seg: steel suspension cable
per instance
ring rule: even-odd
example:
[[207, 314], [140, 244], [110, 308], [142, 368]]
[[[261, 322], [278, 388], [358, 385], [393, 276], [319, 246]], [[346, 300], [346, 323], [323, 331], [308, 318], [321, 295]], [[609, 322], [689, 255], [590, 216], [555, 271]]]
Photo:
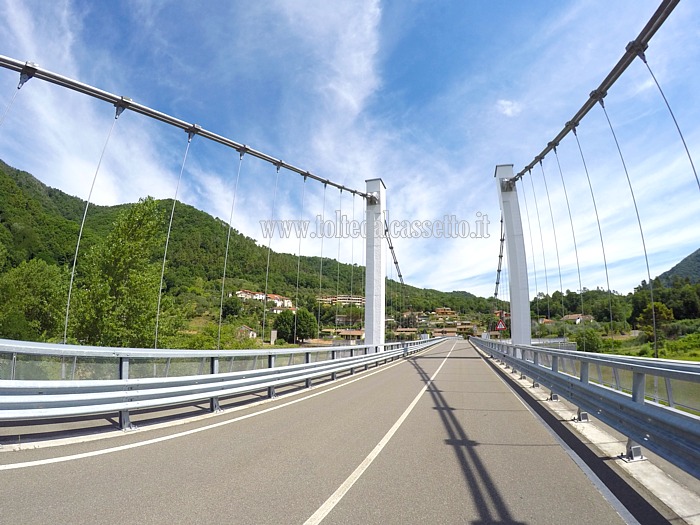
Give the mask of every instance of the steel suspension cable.
[[558, 274], [560, 283], [562, 317], [565, 315], [564, 298], [563, 281], [562, 283], [561, 267], [556, 230], [551, 201], [542, 160], [541, 158], [539, 162], [541, 170], [548, 203], [554, 239], [556, 257], [557, 259]]
[[[354, 282], [354, 248], [355, 240], [354, 236], [350, 233], [351, 243], [351, 266], [350, 287], [351, 309], [351, 329], [354, 325], [354, 321], [352, 313], [354, 308], [356, 308], [354, 301], [354, 288], [353, 290]], [[352, 209], [351, 213], [352, 225], [353, 229], [355, 226], [355, 193], [352, 196]]]
[[156, 317], [155, 329], [154, 348], [158, 349], [159, 323], [163, 288], [164, 274], [172, 226], [176, 204], [180, 186], [186, 162], [192, 139], [195, 134], [195, 130], [189, 130], [187, 143], [183, 158], [174, 196], [173, 201], [166, 237], [160, 280]]
[[[497, 309], [498, 305], [499, 288], [501, 276], [503, 263], [503, 256], [505, 236], [504, 223], [503, 217], [501, 214], [500, 223], [500, 241], [498, 261], [495, 288], [494, 295], [494, 314]], [[501, 317], [499, 314], [499, 319]]]
[[[571, 123], [573, 133], [578, 147], [591, 196], [599, 234], [603, 259], [609, 303], [609, 307], [611, 327], [611, 332], [613, 329], [612, 297], [612, 293], [609, 280], [609, 272], [605, 247], [601, 224], [596, 201], [586, 161], [576, 129], [576, 125]], [[582, 287], [580, 291], [582, 304], [583, 304], [583, 295], [584, 291]]]
[[[581, 275], [579, 258], [574, 225], [572, 215], [570, 204], [561, 166], [560, 159], [559, 160], [556, 144], [553, 148], [560, 176], [565, 197], [565, 200], [570, 221], [571, 230], [574, 247], [580, 295], [581, 309], [581, 318], [583, 323], [584, 310], [584, 306], [582, 288], [583, 290]], [[583, 338], [584, 350], [585, 352], [585, 345], [586, 339]]]
[[656, 315], [654, 302], [653, 285], [651, 278], [650, 269], [643, 229], [634, 191], [626, 164], [618, 141], [606, 109], [603, 98], [605, 94], [599, 94], [599, 102], [604, 113], [616, 145], [623, 167], [631, 194], [632, 199], [639, 228], [649, 283], [650, 296], [652, 313], [652, 324], [654, 339], [654, 353], [656, 358], [658, 358], [657, 331], [656, 324]]
[[317, 338], [320, 339], [321, 323], [321, 310], [322, 288], [323, 254], [323, 248], [325, 233], [325, 213], [326, 197], [327, 185], [324, 183], [322, 214], [321, 227], [322, 229], [320, 233], [321, 237], [320, 254], [319, 284], [318, 309], [318, 315]]
[[[532, 230], [531, 226], [526, 194], [526, 189], [524, 186], [522, 192], [525, 208], [529, 235], [531, 248], [532, 260], [533, 272], [535, 287], [536, 295], [535, 297], [536, 311], [539, 323], [540, 310], [539, 305], [539, 295], [537, 277], [537, 270], [535, 256], [534, 244], [532, 234]], [[520, 180], [522, 184], [524, 184], [521, 179]]]
[[[300, 270], [301, 254], [302, 234], [300, 233], [298, 242], [297, 261], [296, 289], [295, 296], [295, 307], [294, 326], [293, 340], [296, 345], [297, 339], [297, 334], [299, 311], [299, 292]], [[303, 220], [305, 203], [305, 198], [306, 178], [304, 176], [302, 188], [301, 207], [299, 223], [301, 225]]]
[[68, 293], [64, 323], [63, 342], [66, 345], [67, 337], [68, 325], [73, 286], [79, 250], [87, 214], [95, 184], [107, 147], [118, 119], [124, 108], [120, 106], [116, 106], [115, 116], [110, 127], [108, 134], [103, 146], [95, 172], [93, 176], [90, 188], [86, 202], [80, 226], [78, 236], [72, 267]]
[[338, 330], [338, 319], [340, 308], [339, 294], [340, 272], [340, 262], [341, 246], [342, 234], [341, 230], [342, 222], [342, 190], [340, 190], [339, 195], [339, 216], [338, 214], [339, 223], [337, 224], [335, 232], [338, 238], [337, 259], [337, 269], [336, 292], [336, 304], [335, 327], [336, 334]]
[[545, 281], [545, 288], [547, 300], [547, 319], [551, 319], [550, 297], [549, 293], [548, 284], [548, 278], [545, 252], [543, 236], [538, 204], [532, 175], [531, 170], [529, 170], [530, 179], [532, 188], [533, 198], [535, 205], [537, 219], [540, 236], [543, 260], [543, 264]]
[[673, 111], [657, 79], [649, 65], [644, 52], [646, 45], [643, 45], [635, 41], [628, 43], [627, 49], [630, 50], [635, 51], [647, 68], [659, 91], [674, 123], [684, 147], [687, 156], [689, 161], [699, 190], [700, 190], [700, 180], [687, 144]]
[[226, 246], [222, 279], [220, 305], [220, 311], [218, 327], [217, 346], [218, 351], [220, 348], [223, 313], [223, 307], [225, 291], [225, 285], [230, 242], [234, 212], [238, 186], [244, 154], [244, 152], [239, 152], [239, 160], [236, 178], [234, 185], [234, 189], [231, 206], [228, 224]]
[[[268, 297], [269, 272], [271, 257], [271, 243], [274, 236], [274, 228], [268, 241], [267, 259], [265, 279], [264, 299], [263, 308], [262, 339], [263, 346], [264, 344], [266, 321], [266, 317]], [[270, 223], [274, 225], [275, 212], [276, 206], [276, 201], [278, 186], [280, 166], [276, 166], [276, 170], [275, 185], [273, 194], [273, 198], [271, 212], [271, 219]], [[270, 338], [270, 343], [272, 346], [272, 341]]]

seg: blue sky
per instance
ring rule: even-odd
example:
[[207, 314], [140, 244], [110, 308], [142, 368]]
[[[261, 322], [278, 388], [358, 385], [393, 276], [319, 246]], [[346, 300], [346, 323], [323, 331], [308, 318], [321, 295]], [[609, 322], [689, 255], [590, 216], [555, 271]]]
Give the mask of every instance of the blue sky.
[[[394, 239], [404, 279], [412, 285], [492, 295], [498, 251], [499, 208], [493, 175], [496, 164], [513, 164], [517, 173], [556, 135], [615, 64], [658, 6], [654, 1], [388, 1], [147, 2], [29, 1], [0, 0], [0, 54], [23, 60], [145, 104], [350, 187], [364, 190], [365, 179], [384, 179], [391, 220], [439, 220], [448, 214], [473, 223], [478, 212], [491, 218], [490, 239]], [[605, 103], [618, 134], [637, 199], [654, 277], [699, 247], [700, 192], [672, 122], [642, 62], [637, 60], [609, 93]], [[33, 79], [19, 92], [0, 131], [0, 157], [11, 165], [30, 172], [49, 185], [85, 199], [115, 111], [109, 105]], [[117, 123], [97, 179], [92, 202], [107, 204], [134, 201], [142, 196], [173, 197], [187, 138], [181, 131], [126, 111]], [[628, 186], [602, 112], [596, 107], [578, 128], [601, 217], [612, 288], [626, 293], [647, 277], [640, 237]], [[698, 167], [700, 154], [700, 4], [682, 1], [652, 41], [647, 56], [671, 103]], [[579, 289], [570, 223], [555, 158], [548, 155], [543, 164], [552, 203], [551, 217], [539, 167], [533, 171], [534, 194], [528, 176], [522, 181], [530, 217], [523, 217], [533, 293], [536, 267], [538, 291], [560, 289], [554, 237], [556, 233], [564, 289]], [[274, 208], [275, 167], [244, 157], [233, 225], [263, 243], [260, 219], [312, 219], [323, 213], [323, 185], [307, 181], [302, 214], [302, 178], [281, 170]], [[195, 137], [189, 153], [179, 199], [228, 221], [238, 160], [236, 152]], [[573, 137], [564, 140], [558, 150], [572, 210], [584, 288], [606, 287], [601, 250], [588, 187]], [[362, 241], [326, 239], [322, 254], [349, 262], [362, 262]], [[327, 188], [325, 216], [339, 209], [359, 220], [363, 202]], [[0, 108], [3, 112], [16, 90], [18, 74], [0, 69]], [[272, 249], [296, 253], [298, 240], [273, 238]], [[538, 230], [530, 240], [528, 225], [536, 226], [534, 196], [538, 198], [544, 255]], [[319, 240], [306, 238], [301, 243], [303, 255], [319, 255]]]

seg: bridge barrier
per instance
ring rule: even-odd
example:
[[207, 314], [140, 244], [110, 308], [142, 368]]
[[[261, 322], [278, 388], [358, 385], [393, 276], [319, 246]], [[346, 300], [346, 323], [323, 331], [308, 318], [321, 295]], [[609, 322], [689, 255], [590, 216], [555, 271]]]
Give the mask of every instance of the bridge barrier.
[[700, 363], [560, 350], [526, 345], [511, 345], [473, 337], [469, 340], [479, 349], [533, 380], [533, 386], [540, 384], [579, 407], [579, 421], [586, 421], [589, 413], [628, 437], [626, 460], [641, 458], [640, 444], [696, 477], [700, 478]]
[[[129, 411], [201, 402], [208, 399], [212, 411], [220, 410], [219, 399], [266, 389], [269, 397], [275, 397], [275, 387], [305, 382], [307, 388], [311, 387], [314, 379], [326, 376], [336, 379], [338, 373], [349, 372], [408, 356], [440, 342], [444, 337], [426, 340], [378, 345], [257, 350], [159, 350], [92, 347], [0, 340], [0, 421], [51, 420], [57, 418], [118, 413], [120, 429], [133, 428], [129, 415]], [[140, 366], [140, 376], [147, 370], [154, 371], [150, 377], [130, 377], [131, 364], [135, 362]], [[168, 376], [182, 364], [181, 371], [197, 367], [197, 374]], [[232, 371], [237, 360], [245, 364], [245, 369]], [[228, 363], [230, 372], [222, 372], [222, 364]]]

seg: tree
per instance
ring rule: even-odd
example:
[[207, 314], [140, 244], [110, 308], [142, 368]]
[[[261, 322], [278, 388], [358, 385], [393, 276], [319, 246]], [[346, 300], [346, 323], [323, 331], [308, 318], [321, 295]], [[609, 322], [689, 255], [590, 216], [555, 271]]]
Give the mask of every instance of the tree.
[[0, 336], [6, 338], [35, 341], [57, 338], [62, 334], [67, 288], [67, 274], [57, 266], [51, 265], [40, 259], [34, 259], [29, 261], [24, 261], [17, 267], [0, 276], [0, 303], [3, 307], [0, 311]]
[[155, 201], [149, 197], [123, 211], [118, 217], [104, 242], [93, 247], [79, 264], [80, 274], [79, 285], [75, 293], [73, 323], [74, 337], [83, 343], [107, 346], [148, 347], [154, 345], [154, 339], [160, 269], [155, 253], [162, 245], [161, 217]]
[[656, 329], [657, 340], [659, 339], [663, 328], [674, 320], [673, 311], [662, 303], [654, 301], [654, 311], [650, 304], [646, 307], [637, 318], [637, 322], [640, 330], [644, 331], [647, 340], [654, 341], [654, 319], [656, 323]]
[[315, 316], [305, 308], [299, 308], [297, 312], [297, 339], [301, 341], [311, 338], [317, 334], [318, 327]]
[[238, 316], [242, 309], [242, 302], [237, 296], [233, 295], [224, 300], [222, 310], [222, 316], [225, 320], [230, 316]]
[[275, 330], [277, 330], [277, 337], [284, 340], [289, 343], [294, 343], [294, 333], [295, 315], [292, 310], [285, 310], [279, 314], [275, 320], [273, 325]]
[[591, 328], [584, 328], [586, 329], [579, 330], [574, 334], [573, 338], [577, 345], [577, 350], [589, 352], [598, 352], [602, 347], [602, 339], [599, 332]]

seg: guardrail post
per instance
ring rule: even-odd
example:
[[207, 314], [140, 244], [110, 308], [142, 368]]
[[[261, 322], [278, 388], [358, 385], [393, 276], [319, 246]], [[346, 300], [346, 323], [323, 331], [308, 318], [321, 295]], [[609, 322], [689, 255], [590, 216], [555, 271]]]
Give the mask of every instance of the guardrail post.
[[[638, 372], [633, 372], [632, 397], [632, 401], [641, 405], [643, 405], [645, 401], [645, 374]], [[629, 461], [642, 460], [643, 458], [641, 446], [630, 438], [628, 438], [625, 457]]]
[[[332, 360], [336, 360], [337, 358], [337, 352], [336, 350], [332, 350], [331, 353], [331, 358]], [[337, 372], [332, 372], [331, 379], [335, 381], [337, 378]]]
[[9, 378], [10, 380], [14, 380], [16, 375], [16, 371], [17, 353], [13, 351], [11, 362], [10, 376]]
[[580, 366], [580, 382], [586, 384], [590, 383], [589, 382], [589, 363], [584, 361], [581, 361]]
[[[119, 428], [123, 430], [129, 430], [137, 428], [131, 423], [128, 409], [124, 409], [119, 411]], [[128, 380], [129, 376], [129, 357], [119, 357], [119, 380]]]
[[[221, 406], [220, 408], [219, 400], [218, 396], [213, 396], [215, 397], [210, 398], [210, 412], [218, 412], [222, 411]], [[212, 375], [219, 373], [219, 358], [212, 356], [210, 363], [210, 371]]]
[[[275, 355], [269, 353], [268, 358], [268, 368], [272, 370], [275, 366]], [[268, 386], [268, 398], [272, 398], [276, 397], [275, 387], [274, 386], [270, 386], [269, 388]]]
[[[305, 363], [310, 365], [311, 361], [311, 353], [306, 351], [305, 356]], [[311, 388], [312, 384], [312, 379], [307, 377], [306, 382], [306, 388]]]

